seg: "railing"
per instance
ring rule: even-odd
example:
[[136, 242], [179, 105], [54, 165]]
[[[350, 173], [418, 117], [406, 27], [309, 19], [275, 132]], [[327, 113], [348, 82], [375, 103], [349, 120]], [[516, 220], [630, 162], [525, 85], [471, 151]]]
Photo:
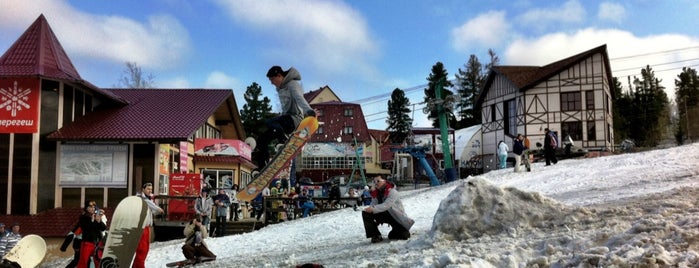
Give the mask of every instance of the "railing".
[[[305, 209], [299, 207], [299, 198], [277, 197], [265, 197], [263, 203], [265, 216], [264, 221], [265, 225], [270, 224], [297, 219], [301, 217]], [[315, 208], [310, 211], [311, 215], [351, 207], [358, 207], [362, 205], [363, 200], [359, 196], [358, 198], [342, 197], [338, 199], [331, 199], [327, 197], [314, 197], [310, 199], [314, 204]]]

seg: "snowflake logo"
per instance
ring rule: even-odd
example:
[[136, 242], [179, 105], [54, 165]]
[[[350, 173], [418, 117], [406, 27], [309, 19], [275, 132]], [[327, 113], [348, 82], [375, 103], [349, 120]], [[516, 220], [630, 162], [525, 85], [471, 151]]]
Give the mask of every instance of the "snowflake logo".
[[30, 106], [28, 102], [31, 89], [23, 89], [17, 87], [17, 80], [14, 83], [14, 88], [0, 88], [0, 109], [4, 109], [11, 112], [11, 117], [16, 117], [18, 111], [22, 111], [24, 109], [30, 109]]

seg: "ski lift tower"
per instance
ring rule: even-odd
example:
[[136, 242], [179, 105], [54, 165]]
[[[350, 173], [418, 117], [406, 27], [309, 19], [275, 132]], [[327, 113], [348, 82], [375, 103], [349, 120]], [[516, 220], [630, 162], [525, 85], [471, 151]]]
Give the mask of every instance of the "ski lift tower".
[[428, 102], [423, 112], [428, 113], [433, 110], [437, 110], [438, 114], [442, 144], [443, 157], [445, 168], [445, 177], [446, 182], [450, 182], [456, 179], [456, 170], [453, 166], [453, 162], [450, 150], [450, 147], [448, 131], [448, 126], [446, 114], [447, 109], [451, 110], [456, 102], [459, 100], [453, 95], [446, 98], [442, 97], [442, 92], [444, 77], [437, 82], [435, 90], [435, 100]]

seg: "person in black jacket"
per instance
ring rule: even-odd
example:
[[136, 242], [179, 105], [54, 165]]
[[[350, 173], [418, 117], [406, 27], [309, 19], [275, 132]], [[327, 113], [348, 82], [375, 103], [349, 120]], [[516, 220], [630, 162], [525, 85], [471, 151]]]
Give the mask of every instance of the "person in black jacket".
[[556, 157], [556, 149], [558, 146], [558, 142], [553, 132], [552, 132], [547, 128], [545, 128], [544, 149], [544, 154], [546, 165], [547, 166], [548, 166], [552, 163], [556, 165], [558, 161]]
[[[89, 267], [89, 258], [93, 256], [98, 244], [102, 237], [102, 231], [106, 231], [106, 224], [103, 220], [103, 211], [98, 209], [97, 209], [95, 201], [87, 201], [85, 204], [84, 212], [81, 216], [78, 223], [79, 227], [82, 231], [82, 241], [80, 251], [80, 258], [77, 267], [80, 268], [84, 268]], [[96, 267], [99, 267], [99, 262], [94, 259]]]
[[71, 243], [74, 250], [74, 256], [71, 262], [64, 268], [72, 268], [76, 267], [80, 257], [80, 249], [82, 242], [82, 232], [78, 223], [77, 222], [73, 229], [67, 234], [63, 243], [60, 248], [60, 252], [65, 252]]

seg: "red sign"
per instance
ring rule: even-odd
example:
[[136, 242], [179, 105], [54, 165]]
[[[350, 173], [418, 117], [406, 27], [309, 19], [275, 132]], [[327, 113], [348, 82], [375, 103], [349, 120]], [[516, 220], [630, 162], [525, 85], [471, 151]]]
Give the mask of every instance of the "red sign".
[[191, 198], [177, 198], [180, 197], [196, 197], [199, 195], [201, 188], [201, 178], [200, 174], [170, 174], [170, 181], [168, 194], [170, 198], [168, 205], [168, 220], [183, 220], [185, 221], [191, 219], [194, 214], [194, 200]]
[[0, 133], [37, 133], [39, 128], [39, 114], [40, 84], [38, 79], [34, 78], [13, 78], [11, 79], [0, 79]]
[[239, 140], [225, 139], [209, 139], [199, 138], [195, 140], [194, 145], [195, 154], [200, 155], [228, 155], [241, 156], [246, 159], [251, 160], [251, 147], [244, 142]]

